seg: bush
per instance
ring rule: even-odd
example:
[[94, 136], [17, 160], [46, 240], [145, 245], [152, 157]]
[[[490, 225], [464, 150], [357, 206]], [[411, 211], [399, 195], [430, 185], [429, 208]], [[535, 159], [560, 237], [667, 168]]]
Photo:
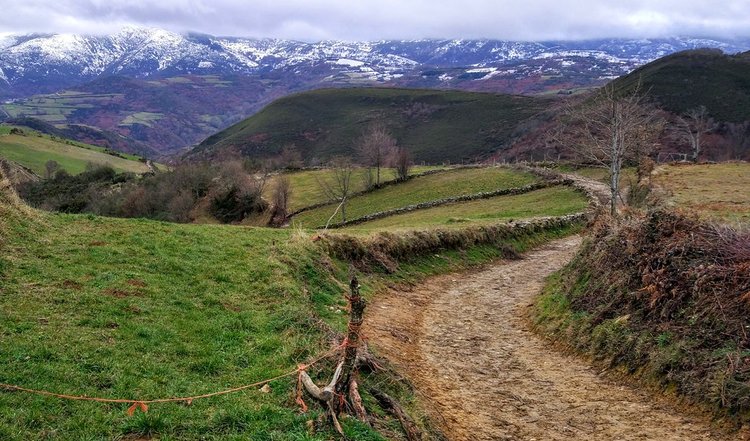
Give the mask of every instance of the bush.
[[750, 233], [708, 223], [678, 212], [661, 210], [627, 219], [618, 225], [600, 222], [585, 243], [576, 259], [560, 274], [558, 286], [542, 299], [563, 295], [569, 308], [553, 317], [537, 321], [539, 326], [558, 336], [568, 336], [574, 346], [612, 364], [623, 366], [695, 400], [712, 406], [743, 422], [750, 422], [750, 402], [747, 385], [750, 378]]
[[243, 191], [234, 185], [224, 191], [219, 191], [212, 197], [210, 211], [213, 216], [218, 220], [224, 223], [238, 222], [243, 220], [247, 216], [253, 213], [263, 212], [267, 207], [267, 203], [262, 199], [258, 193], [251, 191]]

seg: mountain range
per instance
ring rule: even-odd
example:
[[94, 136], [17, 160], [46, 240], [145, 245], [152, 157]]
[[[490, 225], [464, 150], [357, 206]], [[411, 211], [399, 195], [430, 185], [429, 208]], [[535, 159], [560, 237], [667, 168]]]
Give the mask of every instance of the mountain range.
[[750, 49], [750, 40], [728, 40], [699, 38], [617, 39], [578, 41], [524, 42], [488, 40], [420, 40], [361, 42], [324, 41], [309, 42], [275, 39], [254, 39], [178, 33], [157, 29], [130, 27], [111, 35], [93, 36], [65, 34], [0, 35], [0, 97], [4, 102], [0, 118], [35, 117], [59, 126], [72, 125], [92, 126], [135, 141], [142, 153], [144, 143], [157, 154], [169, 154], [189, 146], [251, 114], [274, 99], [298, 91], [320, 88], [362, 86], [414, 87], [528, 94], [567, 92], [593, 86], [629, 72], [654, 59], [682, 50], [709, 47], [732, 53]]

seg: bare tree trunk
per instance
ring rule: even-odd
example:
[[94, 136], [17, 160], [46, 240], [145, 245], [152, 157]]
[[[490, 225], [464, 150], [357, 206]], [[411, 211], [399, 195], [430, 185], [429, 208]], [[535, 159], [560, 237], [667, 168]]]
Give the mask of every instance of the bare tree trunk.
[[[363, 320], [363, 316], [366, 303], [360, 294], [358, 279], [354, 275], [350, 282], [350, 316], [345, 344], [344, 356], [341, 376], [335, 387], [335, 391], [337, 395], [347, 397], [350, 391], [350, 385], [352, 381], [353, 375], [356, 371], [357, 353], [361, 340], [360, 333]], [[344, 410], [339, 407], [338, 411]]]
[[311, 396], [326, 404], [331, 422], [337, 431], [343, 435], [343, 431], [338, 421], [338, 415], [346, 410], [348, 404], [356, 416], [366, 422], [366, 415], [358, 389], [357, 375], [358, 351], [361, 341], [360, 331], [363, 321], [363, 316], [366, 303], [360, 294], [358, 279], [353, 276], [350, 282], [350, 316], [347, 335], [344, 341], [344, 356], [338, 364], [332, 379], [327, 386], [321, 388], [316, 385], [304, 370], [300, 372], [299, 377], [300, 382]]
[[612, 137], [610, 151], [610, 189], [611, 193], [610, 208], [610, 213], [614, 218], [617, 214], [617, 197], [619, 190], [619, 179], [620, 169], [618, 160], [621, 140], [620, 135], [617, 107], [617, 102], [613, 101], [612, 104], [612, 119], [614, 128], [612, 131]]

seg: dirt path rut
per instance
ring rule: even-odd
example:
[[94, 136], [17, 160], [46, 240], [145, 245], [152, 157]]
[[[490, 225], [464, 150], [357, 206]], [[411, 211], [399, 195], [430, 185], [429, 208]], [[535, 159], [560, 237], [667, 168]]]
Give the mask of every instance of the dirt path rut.
[[580, 244], [580, 237], [571, 237], [551, 243], [527, 254], [523, 260], [500, 262], [471, 273], [436, 277], [409, 292], [391, 292], [380, 297], [373, 304], [365, 321], [371, 343], [411, 380], [443, 432], [452, 441], [487, 440], [727, 440], [726, 436], [718, 436], [701, 418], [680, 413], [663, 399], [654, 400], [651, 396], [602, 377], [589, 365], [580, 359], [557, 352], [530, 330], [526, 318], [527, 308], [541, 289], [545, 277], [568, 262]]

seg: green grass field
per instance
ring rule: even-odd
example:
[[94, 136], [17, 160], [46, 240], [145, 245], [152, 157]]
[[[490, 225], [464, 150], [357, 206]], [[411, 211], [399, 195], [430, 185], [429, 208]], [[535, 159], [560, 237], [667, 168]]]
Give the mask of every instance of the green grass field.
[[664, 189], [669, 203], [695, 211], [704, 217], [731, 222], [750, 223], [750, 163], [721, 163], [719, 164], [662, 166], [657, 171], [654, 179], [656, 184]]
[[82, 143], [67, 143], [53, 139], [47, 136], [38, 136], [32, 133], [25, 135], [8, 134], [7, 129], [5, 135], [0, 131], [0, 157], [16, 162], [32, 170], [41, 176], [45, 174], [45, 163], [50, 160], [57, 161], [61, 168], [72, 174], [77, 174], [85, 170], [88, 163], [108, 165], [119, 171], [126, 172], [143, 173], [148, 171], [148, 167], [142, 162], [135, 160], [135, 156], [127, 155], [123, 158], [118, 157], [104, 153], [104, 148], [86, 145], [84, 148]]
[[492, 223], [543, 216], [560, 216], [584, 211], [589, 203], [584, 196], [569, 187], [558, 186], [512, 196], [504, 196], [440, 206], [388, 217], [343, 228], [347, 231], [368, 233], [374, 230], [405, 230], [419, 228], [443, 227], [457, 228], [480, 223]]
[[[260, 381], [286, 372], [330, 348], [326, 335], [314, 324], [320, 318], [341, 331], [345, 325], [346, 263], [331, 260], [306, 234], [289, 229], [246, 228], [234, 226], [172, 224], [154, 221], [53, 214], [18, 209], [1, 188], [0, 199], [0, 383], [69, 394], [134, 400], [202, 394]], [[185, 403], [152, 404], [148, 412], [127, 416], [127, 405], [71, 401], [0, 389], [0, 439], [11, 441], [34, 439], [85, 440], [111, 439], [214, 440], [334, 440], [332, 431], [310, 432], [307, 423], [319, 414], [319, 406], [302, 415], [294, 403], [295, 377], [270, 382], [270, 393], [256, 389]], [[486, 246], [468, 250], [446, 250], [440, 258], [429, 256], [406, 263], [396, 275], [362, 274], [365, 295], [372, 296], [380, 287], [399, 281], [412, 282], [422, 277], [499, 257], [501, 248]], [[384, 437], [349, 417], [341, 421], [349, 439], [380, 440]], [[398, 422], [384, 417], [365, 390], [364, 402], [380, 420], [379, 429], [395, 440]], [[518, 251], [574, 231], [566, 228], [511, 243]], [[365, 377], [363, 381], [374, 381], [399, 393], [397, 380]], [[400, 398], [412, 410], [417, 398], [402, 387]], [[314, 373], [329, 375], [333, 367], [330, 361]]]
[[[497, 167], [498, 168], [479, 168], [457, 169], [415, 178], [399, 185], [386, 187], [351, 199], [347, 204], [347, 219], [353, 219], [376, 212], [398, 208], [418, 203], [431, 201], [448, 197], [471, 194], [499, 189], [523, 186], [536, 181], [535, 177], [530, 174], [509, 169]], [[334, 212], [339, 204], [334, 204], [305, 212], [293, 218], [294, 223], [310, 228], [324, 225]], [[337, 215], [333, 222], [341, 222], [341, 217]]]
[[[334, 322], [342, 318], [327, 306], [343, 307], [343, 287], [314, 269], [315, 250], [294, 243], [289, 230], [184, 225], [82, 216], [46, 215], [38, 225], [10, 227], [0, 258], [0, 323], [0, 382], [67, 393], [106, 397], [145, 398], [183, 396], [216, 391], [269, 378], [292, 370], [301, 362], [327, 350], [323, 336], [311, 326], [314, 311]], [[271, 393], [261, 393], [255, 388], [244, 392], [182, 404], [152, 405], [148, 413], [127, 417], [125, 405], [64, 401], [47, 397], [0, 391], [0, 440], [53, 439], [139, 439], [155, 435], [168, 439], [329, 439], [330, 434], [308, 435], [305, 416], [298, 414], [290, 395], [296, 381], [293, 377], [271, 383]], [[345, 424], [350, 438], [383, 439], [349, 419]], [[311, 291], [309, 297], [303, 290], [302, 275]]]
[[[292, 212], [308, 206], [326, 202], [327, 198], [321, 189], [319, 184], [320, 180], [324, 180], [331, 179], [333, 171], [325, 169], [320, 170], [309, 170], [287, 173], [283, 174], [290, 179], [291, 194], [290, 192], [289, 210]], [[353, 187], [353, 191], [358, 192], [365, 189], [366, 168], [356, 170], [352, 179]], [[416, 166], [411, 169], [410, 175], [414, 175], [437, 169], [443, 169], [446, 167], [438, 166]], [[394, 180], [395, 176], [392, 169], [381, 169], [381, 182], [386, 182]], [[273, 193], [274, 180], [278, 177], [274, 176], [266, 187], [264, 196], [270, 199]], [[372, 171], [373, 176], [376, 171]]]

